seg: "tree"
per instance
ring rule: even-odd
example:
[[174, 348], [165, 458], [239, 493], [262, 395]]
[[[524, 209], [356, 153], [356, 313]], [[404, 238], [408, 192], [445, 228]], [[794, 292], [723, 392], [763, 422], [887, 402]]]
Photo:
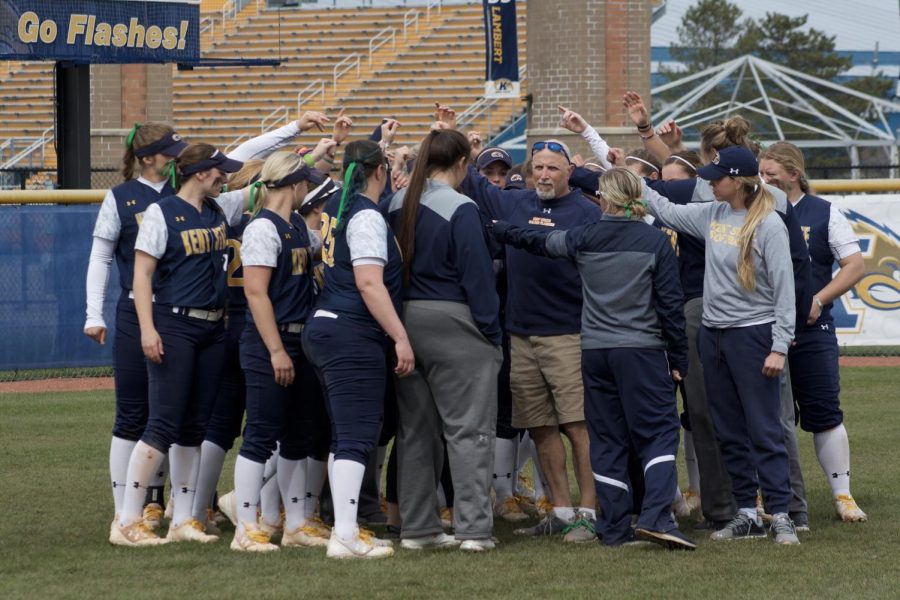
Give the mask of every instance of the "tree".
[[700, 0], [697, 5], [687, 10], [677, 31], [681, 43], [670, 45], [670, 56], [686, 65], [689, 74], [722, 63], [735, 57], [734, 45], [746, 24], [738, 22], [744, 14], [740, 8], [726, 1], [716, 0]]

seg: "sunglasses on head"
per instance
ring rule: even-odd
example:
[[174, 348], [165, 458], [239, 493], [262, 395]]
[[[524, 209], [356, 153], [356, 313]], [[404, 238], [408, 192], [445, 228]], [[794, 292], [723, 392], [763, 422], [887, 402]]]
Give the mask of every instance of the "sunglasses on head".
[[548, 150], [555, 153], [562, 154], [570, 162], [571, 162], [570, 158], [564, 146], [558, 142], [546, 141], [539, 141], [534, 144], [532, 148], [532, 155], [537, 152], [544, 150]]

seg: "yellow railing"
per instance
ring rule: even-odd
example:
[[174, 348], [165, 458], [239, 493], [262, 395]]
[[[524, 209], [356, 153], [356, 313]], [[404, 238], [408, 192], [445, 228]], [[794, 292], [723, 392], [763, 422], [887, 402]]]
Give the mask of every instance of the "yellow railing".
[[[101, 203], [106, 194], [107, 190], [0, 190], [0, 205], [43, 204], [96, 204]], [[900, 192], [900, 179], [876, 179], [858, 180], [837, 179], [833, 180], [811, 180], [810, 184], [816, 193]]]

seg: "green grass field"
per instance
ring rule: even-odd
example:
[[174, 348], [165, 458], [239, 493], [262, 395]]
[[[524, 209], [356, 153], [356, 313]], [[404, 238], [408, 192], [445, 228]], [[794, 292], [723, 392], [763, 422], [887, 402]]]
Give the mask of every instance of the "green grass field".
[[[229, 550], [230, 529], [217, 545], [182, 544], [138, 549], [111, 547], [106, 540], [112, 512], [107, 463], [113, 403], [112, 392], [0, 395], [0, 497], [0, 592], [3, 598], [254, 598], [432, 598], [436, 597], [565, 598], [793, 598], [900, 598], [900, 465], [895, 457], [900, 421], [900, 368], [858, 368], [843, 370], [843, 401], [853, 452], [853, 491], [870, 520], [864, 524], [842, 524], [835, 519], [826, 482], [815, 460], [810, 435], [800, 432], [804, 469], [808, 490], [812, 531], [802, 535], [800, 547], [780, 547], [765, 541], [713, 545], [696, 532], [701, 544], [696, 553], [670, 553], [649, 544], [612, 550], [596, 545], [573, 547], [558, 540], [517, 539], [506, 524], [497, 524], [498, 550], [480, 557], [454, 551], [422, 554], [399, 550], [393, 559], [367, 562], [327, 562], [322, 549], [296, 549], [263, 556], [240, 555]], [[229, 457], [220, 490], [230, 488], [233, 459]]]

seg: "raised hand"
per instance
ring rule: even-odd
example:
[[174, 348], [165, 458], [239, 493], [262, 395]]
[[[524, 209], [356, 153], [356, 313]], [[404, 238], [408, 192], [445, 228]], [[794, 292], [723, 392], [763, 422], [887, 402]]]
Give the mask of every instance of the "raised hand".
[[323, 132], [325, 131], [325, 126], [330, 122], [330, 118], [322, 112], [312, 111], [306, 111], [295, 123], [300, 131], [308, 131], [314, 127]]
[[333, 158], [338, 143], [332, 138], [321, 138], [316, 147], [312, 150], [311, 154], [315, 162], [317, 162], [325, 157]]
[[389, 146], [392, 142], [401, 123], [395, 119], [389, 118], [381, 125], [382, 140]]
[[612, 165], [619, 167], [625, 167], [625, 153], [624, 149], [620, 148], [611, 148], [608, 154], [607, 159]]
[[342, 108], [338, 114], [333, 126], [333, 131], [332, 138], [339, 146], [348, 136], [353, 124], [352, 119], [345, 115], [345, 109]]
[[623, 105], [625, 106], [632, 121], [638, 129], [644, 129], [651, 126], [650, 117], [641, 97], [638, 93], [630, 91], [623, 94]]
[[435, 108], [434, 117], [435, 121], [443, 122], [448, 126], [447, 129], [456, 129], [457, 125], [456, 118], [457, 118], [456, 111], [452, 108], [446, 105], [443, 105], [438, 102], [435, 102]]
[[558, 104], [558, 109], [563, 113], [561, 118], [560, 125], [573, 133], [580, 134], [587, 129], [589, 125], [581, 115]]
[[471, 152], [470, 157], [473, 161], [476, 159], [483, 149], [483, 139], [480, 132], [475, 131], [471, 131], [466, 135], [469, 141], [471, 146]]
[[677, 148], [680, 149], [682, 145], [682, 139], [683, 135], [682, 131], [675, 121], [671, 119], [657, 129], [657, 133], [662, 141], [671, 149]]

